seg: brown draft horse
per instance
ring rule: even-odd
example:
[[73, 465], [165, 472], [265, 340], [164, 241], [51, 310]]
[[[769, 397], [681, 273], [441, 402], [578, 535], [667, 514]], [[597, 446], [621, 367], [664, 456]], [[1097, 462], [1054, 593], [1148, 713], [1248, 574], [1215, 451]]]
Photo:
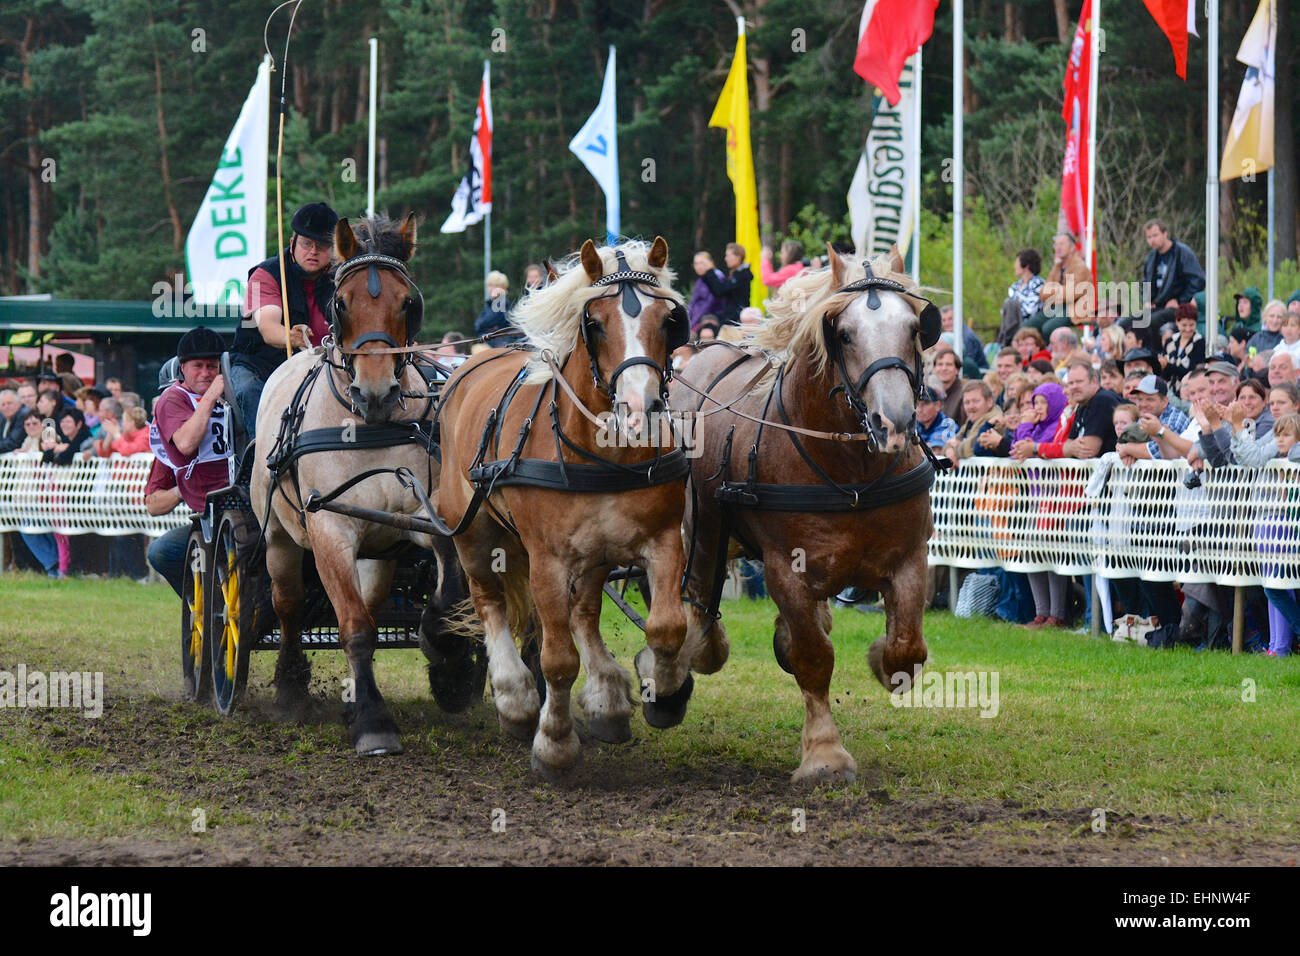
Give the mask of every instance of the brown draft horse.
[[[864, 265], [847, 261], [831, 251], [829, 269], [791, 279], [769, 305], [771, 315], [751, 339], [766, 356], [713, 345], [693, 358], [670, 398], [674, 412], [709, 410], [736, 400], [732, 406], [699, 421], [703, 453], [692, 462], [692, 494], [685, 532], [693, 547], [687, 579], [688, 633], [683, 653], [699, 673], [714, 673], [726, 662], [729, 646], [723, 625], [706, 614], [718, 563], [727, 561], [727, 547], [719, 544], [724, 515], [716, 494], [724, 481], [747, 482], [752, 459], [757, 483], [817, 487], [833, 498], [837, 495], [816, 469], [841, 487], [871, 482], [893, 468], [896, 474], [924, 464], [923, 451], [911, 441], [915, 422], [915, 366], [922, 340], [938, 336], [937, 327], [921, 331], [923, 299], [885, 289], [841, 291], [846, 284], [867, 277]], [[852, 781], [856, 763], [845, 749], [830, 712], [828, 694], [834, 663], [828, 598], [851, 585], [884, 592], [887, 615], [886, 635], [873, 644], [868, 657], [876, 677], [891, 691], [900, 689], [888, 677], [922, 664], [928, 657], [921, 624], [926, 585], [926, 545], [932, 525], [929, 495], [923, 492], [879, 510], [866, 490], [856, 511], [762, 510], [731, 504], [732, 536], [749, 556], [762, 559], [768, 588], [778, 607], [774, 643], [778, 662], [796, 678], [806, 706], [801, 763], [793, 775], [794, 782]], [[763, 426], [732, 412], [826, 433], [872, 433], [873, 441], [834, 441]], [[895, 248], [890, 257], [872, 263], [874, 275], [913, 290]], [[753, 378], [770, 358], [784, 365], [754, 388]], [[684, 386], [687, 381], [710, 394], [708, 401]], [[937, 312], [925, 317], [937, 326]]]
[[[431, 622], [430, 609], [458, 604], [464, 597], [451, 544], [444, 539], [325, 511], [302, 510], [311, 488], [326, 496], [369, 470], [405, 468], [435, 491], [438, 471], [424, 441], [389, 438], [429, 422], [432, 412], [424, 379], [395, 349], [417, 336], [423, 305], [405, 269], [416, 242], [416, 220], [412, 213], [400, 224], [385, 219], [363, 220], [353, 229], [345, 217], [336, 225], [335, 240], [339, 261], [332, 322], [336, 342], [328, 348], [300, 352], [282, 364], [268, 379], [259, 404], [257, 436], [262, 444], [281, 434], [269, 452], [282, 456], [308, 432], [333, 429], [343, 446], [303, 455], [272, 473], [264, 449], [255, 456], [250, 492], [257, 519], [265, 524], [266, 564], [282, 636], [275, 676], [278, 704], [296, 710], [305, 698], [309, 668], [300, 643], [304, 609], [303, 555], [311, 550], [322, 585], [333, 606], [354, 683], [344, 714], [356, 752], [369, 755], [401, 752], [398, 729], [375, 682], [372, 664], [377, 635], [374, 614], [389, 594], [396, 566], [395, 550], [411, 541], [438, 554], [438, 595], [431, 595], [421, 626], [421, 647], [433, 663], [429, 677], [438, 697], [437, 667], [442, 658], [429, 643], [442, 637]], [[363, 477], [337, 497], [339, 503], [395, 514], [415, 514], [422, 508], [410, 489], [390, 472]], [[302, 413], [282, 430], [282, 416], [291, 405]], [[370, 448], [360, 438], [373, 437]]]
[[[687, 465], [679, 450], [676, 477], [664, 484], [647, 478], [672, 435], [656, 448], [609, 437], [645, 435], [655, 416], [664, 414], [664, 370], [670, 354], [688, 335], [680, 297], [671, 288], [667, 243], [660, 236], [651, 246], [635, 241], [598, 249], [589, 241], [553, 273], [551, 283], [526, 298], [513, 317], [528, 339], [530, 349], [496, 349], [478, 354], [459, 368], [445, 387], [438, 415], [444, 445], [438, 508], [442, 521], [465, 526], [455, 540], [474, 607], [484, 627], [494, 699], [503, 731], [532, 742], [533, 768], [549, 781], [566, 777], [582, 754], [571, 711], [570, 690], [582, 663], [589, 677], [579, 699], [592, 737], [618, 743], [631, 738], [629, 676], [607, 651], [599, 630], [603, 586], [614, 567], [635, 564], [647, 570], [654, 593], [673, 597], [652, 602], [645, 638], [654, 655], [655, 700], [644, 704], [648, 721], [654, 722], [656, 703], [690, 690], [687, 662], [679, 656], [686, 625], [678, 595], [684, 563], [681, 526]], [[510, 457], [543, 470], [562, 460], [575, 486], [584, 465], [598, 475], [581, 491], [486, 479], [479, 468]], [[541, 625], [545, 705], [515, 643], [534, 619]], [[598, 430], [583, 411], [613, 416], [616, 432]], [[621, 472], [634, 476], [619, 491], [615, 482]]]

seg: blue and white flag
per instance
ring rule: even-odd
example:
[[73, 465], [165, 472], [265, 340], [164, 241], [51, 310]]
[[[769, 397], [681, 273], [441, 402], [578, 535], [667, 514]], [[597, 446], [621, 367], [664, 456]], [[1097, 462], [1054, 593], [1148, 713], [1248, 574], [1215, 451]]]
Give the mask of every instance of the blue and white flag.
[[600, 185], [606, 197], [606, 218], [607, 244], [614, 245], [620, 233], [620, 201], [616, 128], [615, 49], [611, 44], [601, 98], [594, 112], [569, 144], [569, 148], [587, 168]]

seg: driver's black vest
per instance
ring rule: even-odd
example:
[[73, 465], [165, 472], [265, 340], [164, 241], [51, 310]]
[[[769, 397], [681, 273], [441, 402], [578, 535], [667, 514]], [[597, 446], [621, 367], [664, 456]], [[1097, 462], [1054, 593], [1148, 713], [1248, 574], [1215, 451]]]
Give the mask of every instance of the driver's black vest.
[[[232, 364], [242, 365], [253, 370], [264, 382], [285, 358], [285, 349], [281, 346], [267, 345], [251, 315], [242, 320], [237, 331], [230, 351]], [[308, 276], [293, 259], [290, 250], [286, 248], [285, 257], [290, 325], [309, 325], [308, 301], [304, 281]], [[313, 291], [315, 300], [324, 315], [329, 315], [329, 304], [334, 292], [332, 272], [328, 271], [315, 280]], [[279, 258], [273, 256], [249, 270], [249, 280], [257, 269], [264, 269], [279, 281]]]

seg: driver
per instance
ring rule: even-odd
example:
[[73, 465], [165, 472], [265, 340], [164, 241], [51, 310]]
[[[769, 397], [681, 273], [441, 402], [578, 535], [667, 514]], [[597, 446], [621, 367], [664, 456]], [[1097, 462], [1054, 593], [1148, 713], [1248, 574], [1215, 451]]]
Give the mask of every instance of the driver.
[[[249, 442], [255, 438], [257, 410], [262, 390], [271, 373], [285, 360], [285, 336], [278, 256], [272, 256], [249, 271], [244, 317], [237, 330], [230, 356], [230, 382]], [[329, 332], [328, 309], [334, 288], [330, 267], [338, 214], [324, 202], [313, 202], [300, 207], [291, 218], [292, 238], [284, 256], [290, 319], [290, 340], [295, 350], [313, 347]]]
[[[145, 490], [145, 505], [150, 515], [167, 514], [183, 503], [193, 511], [202, 512], [208, 492], [231, 485], [231, 456], [225, 403], [221, 401], [225, 386], [219, 371], [219, 359], [226, 346], [221, 336], [213, 330], [200, 326], [183, 335], [178, 346], [179, 378], [173, 383], [167, 382], [170, 361], [160, 373], [160, 385], [164, 390], [156, 402], [154, 420], [150, 427], [150, 444], [155, 456]], [[181, 595], [185, 555], [191, 525], [187, 523], [154, 540], [148, 550], [148, 562]]]

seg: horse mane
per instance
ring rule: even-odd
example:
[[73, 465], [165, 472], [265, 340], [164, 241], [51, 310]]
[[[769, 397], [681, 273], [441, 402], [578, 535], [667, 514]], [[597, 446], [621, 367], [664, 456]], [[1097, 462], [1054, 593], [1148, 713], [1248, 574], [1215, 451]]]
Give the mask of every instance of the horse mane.
[[[827, 267], [814, 272], [805, 272], [786, 281], [767, 304], [769, 315], [756, 330], [748, 336], [748, 343], [783, 359], [799, 356], [809, 357], [814, 374], [822, 374], [830, 361], [821, 327], [823, 316], [836, 316], [860, 293], [839, 291], [832, 284], [832, 269]], [[892, 271], [888, 255], [882, 255], [871, 261], [872, 272], [876, 277], [894, 280], [902, 285], [908, 293], [918, 294], [919, 289], [909, 275]], [[866, 276], [866, 270], [861, 260], [844, 258], [843, 284], [847, 285]], [[921, 306], [912, 298], [907, 302], [919, 313]]]
[[401, 233], [402, 222], [381, 215], [352, 222], [351, 226], [358, 243], [358, 254], [377, 253], [399, 259], [404, 262], [409, 262], [415, 248], [415, 244], [404, 239]]
[[[558, 278], [522, 299], [511, 314], [511, 320], [524, 334], [529, 345], [538, 352], [549, 351], [554, 355], [557, 365], [563, 365], [565, 358], [578, 346], [584, 306], [593, 299], [609, 293], [608, 288], [593, 286], [580, 260], [580, 254], [576, 251], [554, 266]], [[597, 251], [602, 264], [602, 276], [618, 270], [617, 254], [622, 252], [630, 269], [653, 273], [659, 280], [658, 294], [669, 297], [677, 304], [683, 304], [682, 296], [671, 286], [677, 274], [666, 266], [657, 269], [650, 266], [648, 259], [651, 244], [638, 240], [627, 240], [616, 246], [600, 246]], [[539, 357], [530, 361], [527, 385], [550, 381], [550, 367]]]

